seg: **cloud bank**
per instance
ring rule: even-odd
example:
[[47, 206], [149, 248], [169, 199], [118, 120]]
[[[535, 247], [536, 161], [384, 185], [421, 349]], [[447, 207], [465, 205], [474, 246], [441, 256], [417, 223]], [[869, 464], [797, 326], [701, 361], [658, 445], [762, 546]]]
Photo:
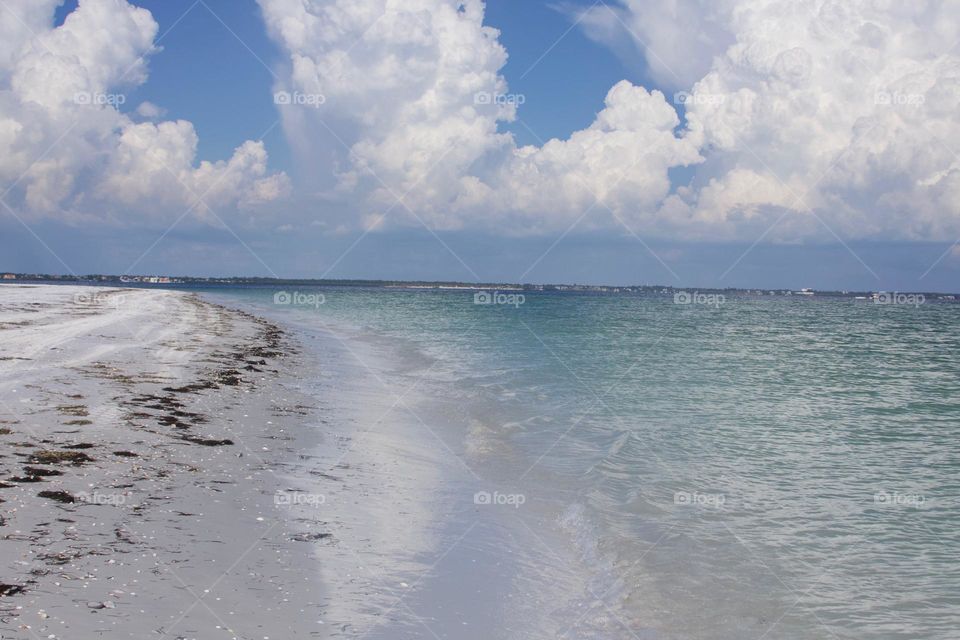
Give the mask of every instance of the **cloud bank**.
[[[647, 69], [653, 84], [645, 88], [624, 80], [611, 87], [592, 125], [564, 137], [522, 147], [501, 127], [522, 115], [524, 96], [514, 95], [501, 72], [508, 58], [496, 29], [485, 25], [483, 0], [258, 0], [267, 29], [284, 55], [275, 87], [278, 112], [303, 174], [297, 179], [296, 200], [327, 231], [424, 225], [435, 230], [477, 229], [512, 235], [601, 229], [680, 239], [801, 241], [809, 238], [955, 240], [960, 227], [960, 4], [941, 0], [905, 3], [888, 0], [606, 0], [569, 16], [592, 38]], [[0, 23], [0, 173], [7, 202], [22, 216], [123, 224], [176, 219], [201, 197], [216, 211], [273, 211], [270, 226], [304, 217], [284, 204], [292, 185], [285, 174], [271, 172], [262, 143], [242, 142], [228, 160], [213, 162], [197, 159], [197, 134], [190, 121], [166, 121], [161, 104], [126, 105], [126, 92], [148, 80], [147, 59], [156, 53], [158, 25], [149, 12], [122, 0], [82, 0], [59, 27], [53, 24], [58, 0], [5, 0]], [[213, 213], [200, 204], [196, 214], [209, 220]]]
[[[551, 140], [539, 147], [517, 147], [511, 135], [498, 132], [498, 123], [514, 120], [518, 105], [500, 71], [508, 58], [495, 29], [483, 25], [483, 1], [416, 0], [405, 2], [381, 0], [305, 2], [282, 0], [259, 0], [270, 32], [290, 55], [288, 78], [277, 90], [324, 97], [322, 106], [300, 106], [282, 109], [290, 136], [295, 139], [312, 120], [333, 131], [334, 156], [327, 167], [337, 175], [336, 189], [361, 196], [359, 207], [370, 217], [383, 216], [409, 224], [414, 216], [432, 228], [451, 229], [473, 226], [495, 227], [508, 231], [549, 230], [576, 220], [599, 199], [620, 214], [654, 206], [670, 193], [669, 168], [700, 162], [698, 134], [675, 135], [680, 120], [662, 93], [622, 82], [609, 90], [605, 107], [590, 127], [562, 140]], [[304, 149], [305, 154], [330, 154], [329, 145]]]
[[[59, 0], [5, 0], [0, 19], [0, 179], [7, 190], [3, 197], [25, 218], [53, 216], [70, 221], [144, 222], [147, 217], [177, 218], [201, 197], [212, 208], [254, 207], [283, 195], [288, 188], [286, 175], [267, 173], [267, 154], [261, 143], [248, 141], [239, 146], [228, 161], [196, 163], [197, 135], [190, 121], [136, 121], [121, 111], [126, 102], [125, 90], [143, 83], [147, 77], [147, 58], [154, 53], [158, 26], [149, 12], [120, 0], [81, 0], [60, 26], [54, 27], [54, 13]], [[143, 104], [135, 112], [138, 120], [160, 118], [163, 110], [153, 104]], [[203, 203], [195, 209], [199, 215], [212, 215]]]
[[[333, 177], [326, 195], [349, 202], [359, 224], [424, 224], [436, 229], [489, 228], [518, 233], [604, 227], [684, 238], [798, 240], [813, 237], [954, 240], [960, 229], [960, 91], [960, 4], [934, 0], [912, 3], [875, 0], [614, 0], [573, 16], [592, 38], [645, 62], [661, 91], [620, 82], [608, 91], [604, 107], [590, 127], [536, 146], [519, 146], [497, 127], [523, 110], [501, 73], [507, 57], [496, 30], [483, 24], [484, 2], [475, 0], [258, 0], [271, 35], [287, 54], [287, 71], [275, 90], [323, 97], [323, 104], [290, 105], [281, 109], [287, 131], [305, 164]], [[671, 184], [670, 170], [691, 166], [689, 184]], [[321, 132], [327, 145], [302, 144], [303, 131]]]

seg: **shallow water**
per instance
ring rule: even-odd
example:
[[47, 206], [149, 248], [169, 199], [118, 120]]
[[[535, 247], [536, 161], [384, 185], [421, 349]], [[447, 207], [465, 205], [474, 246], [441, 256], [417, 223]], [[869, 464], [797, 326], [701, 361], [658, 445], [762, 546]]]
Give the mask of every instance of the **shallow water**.
[[[322, 304], [274, 304], [275, 289], [221, 289], [215, 296], [252, 307], [290, 324], [316, 345], [318, 361], [335, 349], [342, 372], [316, 387], [342, 421], [336, 429], [358, 443], [345, 458], [367, 486], [391, 487], [379, 496], [353, 495], [354, 536], [366, 521], [382, 523], [357, 552], [379, 581], [325, 577], [357, 585], [354, 605], [365, 604], [365, 615], [335, 632], [346, 637], [569, 638], [953, 638], [960, 627], [960, 540], [957, 533], [960, 472], [960, 305], [876, 305], [869, 301], [730, 296], [719, 306], [673, 304], [673, 297], [527, 293], [523, 305], [475, 305], [473, 292], [334, 288], [299, 290], [323, 296]], [[343, 492], [358, 490], [346, 480]]]

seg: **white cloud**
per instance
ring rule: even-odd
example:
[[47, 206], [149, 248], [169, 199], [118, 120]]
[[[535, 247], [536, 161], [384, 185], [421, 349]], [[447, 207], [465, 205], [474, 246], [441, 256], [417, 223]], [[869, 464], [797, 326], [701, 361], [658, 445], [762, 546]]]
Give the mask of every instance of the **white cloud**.
[[153, 120], [161, 118], [166, 114], [166, 109], [163, 108], [149, 101], [143, 101], [136, 109], [137, 114], [147, 119]]
[[[593, 124], [564, 138], [522, 147], [499, 127], [515, 119], [525, 97], [512, 95], [502, 72], [508, 56], [495, 29], [485, 25], [483, 0], [259, 0], [268, 30], [286, 54], [282, 79], [271, 91], [289, 93], [292, 103], [277, 105], [287, 136], [305, 174], [298, 196], [328, 210], [350, 211], [351, 220], [330, 214], [326, 229], [383, 228], [424, 222], [434, 229], [493, 228], [505, 233], [556, 232], [579, 220], [579, 228], [618, 228], [621, 220], [640, 233], [688, 238], [793, 240], [813, 236], [954, 240], [960, 232], [960, 7], [952, 2], [895, 3], [873, 0], [611, 0], [573, 16], [592, 37], [645, 66], [658, 90], [622, 81], [611, 87]], [[127, 92], [145, 81], [158, 29], [150, 13], [123, 0], [82, 0], [61, 26], [53, 28], [56, 0], [5, 0], [0, 21], [0, 180], [17, 184], [6, 199], [29, 216], [123, 220], [133, 212], [163, 218], [177, 217], [201, 195], [215, 210], [260, 209], [292, 191], [285, 174], [270, 174], [263, 144], [243, 141], [226, 161], [197, 160], [198, 134], [188, 120], [165, 121], [163, 109], [151, 103], [126, 105]], [[670, 184], [670, 169], [688, 166], [689, 184]], [[675, 103], [675, 93], [684, 91], [685, 107]]]
[[[865, 0], [621, 0], [576, 16], [590, 35], [645, 63], [656, 83], [672, 96], [621, 81], [609, 91], [604, 108], [590, 127], [539, 146], [518, 147], [511, 136], [498, 133], [498, 123], [514, 119], [517, 110], [501, 71], [507, 59], [496, 30], [484, 26], [482, 0], [258, 0], [270, 32], [288, 54], [288, 73], [275, 89], [325, 96], [323, 105], [281, 107], [289, 139], [317, 180], [325, 184], [325, 196], [350, 202], [358, 224], [390, 207], [398, 195], [433, 228], [488, 226], [514, 231], [564, 229], [593, 205], [582, 226], [615, 225], [606, 207], [640, 231], [701, 238], [754, 239], [777, 221], [771, 240], [823, 236], [953, 239], [960, 229], [960, 102], [960, 5], [948, 2], [896, 3]], [[670, 185], [669, 169], [694, 165], [693, 179], [688, 185]], [[680, 130], [674, 91], [688, 91], [687, 124]], [[416, 224], [398, 208], [389, 222]]]
[[603, 109], [589, 128], [574, 133], [566, 140], [550, 140], [540, 147], [524, 147], [515, 149], [490, 183], [492, 201], [498, 211], [521, 213], [534, 222], [534, 228], [550, 228], [558, 224], [569, 225], [587, 212], [581, 223], [587, 229], [598, 219], [608, 222], [606, 213], [611, 210], [623, 221], [636, 221], [646, 212], [651, 212], [669, 192], [670, 184], [667, 171], [672, 166], [694, 164], [700, 161], [696, 136], [677, 137], [673, 131], [680, 124], [677, 115], [659, 91], [651, 92], [622, 80], [609, 91]]
[[[192, 124], [186, 121], [137, 123], [121, 111], [127, 100], [125, 92], [147, 80], [146, 58], [153, 53], [158, 26], [149, 12], [120, 0], [82, 0], [58, 28], [53, 26], [53, 12], [59, 1], [6, 0], [2, 9], [0, 52], [0, 177], [6, 184], [17, 183], [7, 198], [27, 216], [53, 215], [73, 219], [123, 219], [134, 213], [177, 217], [202, 194], [211, 206], [250, 206], [285, 194], [286, 176], [268, 174], [263, 144], [247, 141], [226, 161], [196, 163], [197, 136]], [[158, 120], [163, 112], [151, 103], [142, 103], [137, 111], [140, 116]]]
[[0, 28], [0, 77], [4, 82], [8, 81], [14, 61], [20, 54], [22, 49], [32, 38], [34, 34], [44, 30], [50, 22], [55, 9], [63, 0], [35, 0], [31, 2], [24, 0], [15, 2], [5, 2], [5, 6], [0, 14]]
[[738, 3], [734, 0], [627, 0], [618, 5], [616, 0], [608, 0], [587, 8], [581, 6], [568, 8], [567, 12], [572, 20], [577, 22], [591, 38], [603, 45], [612, 47], [632, 69], [641, 61], [659, 85], [671, 90], [687, 89], [709, 71], [715, 56], [721, 54], [733, 41], [733, 35], [726, 25], [726, 17]]
[[[668, 219], [682, 201], [698, 224], [707, 224], [713, 234], [750, 237], [759, 218], [763, 231], [786, 210], [797, 212], [785, 217], [770, 236], [788, 238], [818, 233], [826, 236], [952, 239], [960, 230], [960, 201], [951, 198], [960, 179], [956, 152], [960, 136], [960, 5], [948, 2], [892, 3], [863, 0], [755, 0], [723, 1], [623, 0], [621, 13], [648, 58], [666, 62], [655, 74], [665, 80], [679, 52], [690, 53], [705, 73], [688, 91], [701, 98], [688, 105], [689, 127], [703, 133], [705, 163], [698, 171], [693, 189], [682, 192], [666, 204], [661, 216]], [[679, 31], [678, 43], [703, 43], [703, 47], [676, 47], [652, 35]], [[687, 66], [677, 67], [677, 75], [688, 79]]]
[[[538, 229], [570, 224], [599, 197], [626, 216], [639, 206], [652, 207], [669, 191], [668, 168], [700, 161], [693, 138], [678, 138], [672, 131], [680, 122], [662, 95], [624, 82], [611, 89], [604, 110], [591, 127], [564, 140], [552, 140], [540, 148], [518, 148], [510, 135], [498, 133], [498, 122], [513, 120], [520, 97], [511, 96], [500, 70], [508, 58], [495, 29], [483, 25], [482, 0], [416, 0], [402, 3], [389, 0], [291, 2], [284, 0], [259, 0], [270, 32], [289, 53], [289, 82], [275, 90], [325, 97], [322, 107], [281, 106], [289, 137], [305, 164], [336, 174], [336, 189], [359, 195], [362, 203], [382, 214], [402, 196], [405, 204], [432, 227], [449, 229], [472, 225]], [[303, 145], [304, 131], [316, 131], [327, 144]], [[347, 146], [332, 158], [327, 154], [338, 146]], [[329, 156], [326, 164], [316, 159], [318, 153]], [[403, 207], [397, 207], [397, 218], [404, 218]]]

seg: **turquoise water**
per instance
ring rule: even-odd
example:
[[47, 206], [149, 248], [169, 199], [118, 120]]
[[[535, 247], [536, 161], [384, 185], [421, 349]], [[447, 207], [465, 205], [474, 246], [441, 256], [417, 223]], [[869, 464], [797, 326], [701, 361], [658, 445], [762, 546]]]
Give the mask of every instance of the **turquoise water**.
[[[960, 306], [952, 304], [878, 305], [868, 300], [730, 296], [720, 304], [675, 304], [672, 296], [526, 293], [522, 304], [474, 304], [474, 292], [458, 291], [327, 288], [299, 292], [323, 295], [322, 303], [274, 304], [272, 288], [219, 292], [305, 326], [334, 327], [349, 339], [374, 341], [394, 351], [402, 367], [392, 372], [398, 385], [413, 385], [450, 404], [442, 419], [428, 418], [439, 443], [477, 489], [524, 498], [502, 520], [516, 517], [547, 550], [517, 570], [527, 585], [562, 586], [570, 593], [536, 609], [563, 623], [538, 637], [655, 638], [956, 638], [960, 632], [960, 510]], [[552, 578], [565, 564], [581, 581]]]

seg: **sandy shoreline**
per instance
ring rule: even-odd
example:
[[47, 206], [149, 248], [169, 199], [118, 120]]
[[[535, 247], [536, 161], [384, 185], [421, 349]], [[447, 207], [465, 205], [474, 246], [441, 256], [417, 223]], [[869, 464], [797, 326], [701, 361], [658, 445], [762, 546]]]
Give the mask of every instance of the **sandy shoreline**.
[[[405, 350], [390, 339], [306, 315], [284, 314], [240, 296], [149, 290], [14, 285], [0, 287], [0, 557], [5, 593], [0, 594], [0, 638], [363, 638], [367, 640], [432, 637], [485, 638], [542, 638], [566, 626], [534, 614], [554, 610], [572, 579], [543, 542], [551, 527], [551, 515], [528, 505], [525, 526], [517, 509], [476, 505], [475, 492], [514, 489], [472, 474], [466, 463], [481, 471], [485, 453], [470, 448], [470, 423], [444, 375], [429, 377], [434, 362]], [[548, 584], [523, 584], [521, 572], [528, 565], [551, 575]]]
[[318, 568], [313, 549], [334, 539], [317, 506], [325, 497], [286, 482], [319, 436], [305, 425], [316, 408], [298, 388], [299, 348], [272, 323], [212, 304], [182, 292], [50, 286], [5, 286], [0, 289], [0, 562], [3, 572], [0, 600], [0, 638], [152, 637], [187, 638], [325, 637]]

